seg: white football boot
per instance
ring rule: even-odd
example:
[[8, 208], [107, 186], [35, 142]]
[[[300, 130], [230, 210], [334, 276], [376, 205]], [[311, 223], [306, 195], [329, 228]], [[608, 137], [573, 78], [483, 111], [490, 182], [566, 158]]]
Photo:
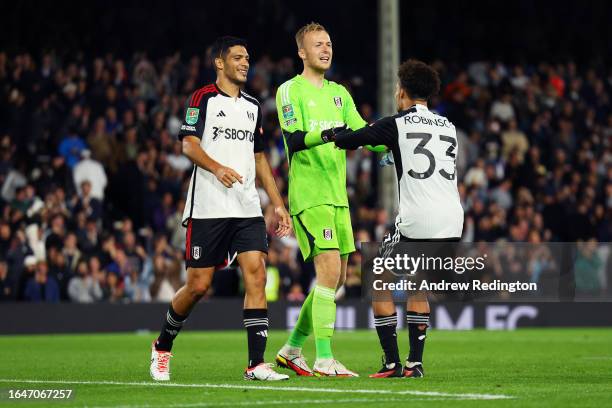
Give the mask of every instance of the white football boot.
[[313, 372], [315, 376], [345, 377], [359, 377], [358, 374], [347, 369], [343, 364], [338, 361], [334, 359], [317, 359], [313, 367]]
[[276, 358], [276, 362], [278, 366], [292, 370], [299, 376], [313, 376], [313, 372], [308, 365], [305, 358], [302, 353], [300, 348], [292, 347], [285, 345], [277, 354]]
[[275, 372], [272, 368], [274, 364], [265, 363], [261, 363], [256, 366], [251, 368], [247, 368], [244, 373], [244, 379], [247, 380], [272, 381], [288, 380], [289, 376]]
[[160, 381], [170, 381], [170, 359], [172, 356], [171, 352], [165, 351], [159, 351], [155, 349], [155, 344], [153, 344], [152, 347], [151, 355], [150, 374], [153, 380]]

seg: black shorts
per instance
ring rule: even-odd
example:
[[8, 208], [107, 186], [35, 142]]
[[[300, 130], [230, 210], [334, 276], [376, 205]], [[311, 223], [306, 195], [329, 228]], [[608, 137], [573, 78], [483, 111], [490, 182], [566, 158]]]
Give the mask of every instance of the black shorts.
[[[398, 255], [402, 256], [407, 255], [414, 257], [422, 256], [443, 258], [450, 257], [454, 257], [460, 241], [460, 237], [455, 237], [431, 239], [407, 238], [400, 233], [399, 229], [396, 225], [392, 231], [385, 236], [379, 248], [378, 256], [389, 258], [394, 258]], [[428, 272], [436, 272], [432, 270]], [[440, 277], [445, 275], [437, 275]]]
[[263, 216], [251, 218], [227, 218], [205, 219], [190, 219], [187, 224], [185, 257], [186, 267], [194, 267], [198, 268], [223, 266], [227, 259], [231, 259], [237, 254], [248, 251], [255, 251], [268, 252], [268, 245], [266, 228]]
[[385, 235], [379, 249], [379, 255], [386, 256], [391, 256], [396, 253], [402, 245], [399, 243], [424, 243], [431, 242], [438, 243], [442, 242], [457, 243], [462, 239], [458, 237], [435, 239], [424, 239], [408, 238], [402, 235], [397, 225], [395, 225], [392, 231]]

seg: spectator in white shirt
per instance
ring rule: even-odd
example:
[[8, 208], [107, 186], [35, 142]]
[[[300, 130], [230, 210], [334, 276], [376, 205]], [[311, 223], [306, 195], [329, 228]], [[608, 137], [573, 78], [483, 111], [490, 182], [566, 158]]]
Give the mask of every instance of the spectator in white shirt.
[[83, 181], [89, 181], [92, 187], [91, 196], [102, 201], [104, 200], [104, 191], [108, 182], [105, 170], [101, 163], [91, 158], [91, 152], [87, 149], [82, 151], [81, 155], [82, 159], [76, 165], [73, 170], [74, 183], [78, 190], [79, 195], [81, 195], [81, 186]]

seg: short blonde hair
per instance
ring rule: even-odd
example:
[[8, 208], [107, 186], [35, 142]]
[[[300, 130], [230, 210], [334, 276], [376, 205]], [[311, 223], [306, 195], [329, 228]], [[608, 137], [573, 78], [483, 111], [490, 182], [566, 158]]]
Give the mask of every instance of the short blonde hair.
[[297, 32], [295, 36], [296, 41], [298, 49], [303, 48], [303, 40], [305, 35], [310, 32], [324, 31], [327, 32], [324, 26], [316, 22], [312, 22], [300, 28]]

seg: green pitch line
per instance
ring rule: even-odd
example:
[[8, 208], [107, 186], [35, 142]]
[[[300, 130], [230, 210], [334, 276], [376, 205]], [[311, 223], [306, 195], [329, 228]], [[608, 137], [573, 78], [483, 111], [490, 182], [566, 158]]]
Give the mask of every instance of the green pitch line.
[[[148, 374], [150, 345], [154, 335], [120, 334], [36, 336], [0, 336], [0, 407], [17, 405], [6, 398], [8, 389], [73, 389], [74, 394], [71, 400], [19, 401], [18, 407], [101, 407], [122, 406], [126, 408], [303, 405], [344, 407], [403, 406], [412, 402], [432, 406], [481, 405], [492, 406], [607, 406], [612, 394], [610, 363], [612, 359], [612, 329], [527, 329], [511, 332], [490, 332], [479, 330], [463, 332], [430, 331], [425, 354], [426, 379], [368, 379], [367, 375], [379, 369], [381, 354], [374, 331], [338, 332], [333, 338], [336, 357], [363, 376], [355, 379], [299, 378], [292, 375], [290, 380], [279, 383], [248, 382], [241, 379], [246, 361], [246, 334], [242, 332], [182, 332], [175, 343], [171, 383], [153, 383]], [[267, 361], [273, 361], [274, 354], [286, 337], [286, 332], [270, 331]], [[399, 336], [402, 356], [407, 354], [407, 334], [402, 332]], [[304, 348], [311, 363], [314, 358], [314, 343], [308, 342]]]

